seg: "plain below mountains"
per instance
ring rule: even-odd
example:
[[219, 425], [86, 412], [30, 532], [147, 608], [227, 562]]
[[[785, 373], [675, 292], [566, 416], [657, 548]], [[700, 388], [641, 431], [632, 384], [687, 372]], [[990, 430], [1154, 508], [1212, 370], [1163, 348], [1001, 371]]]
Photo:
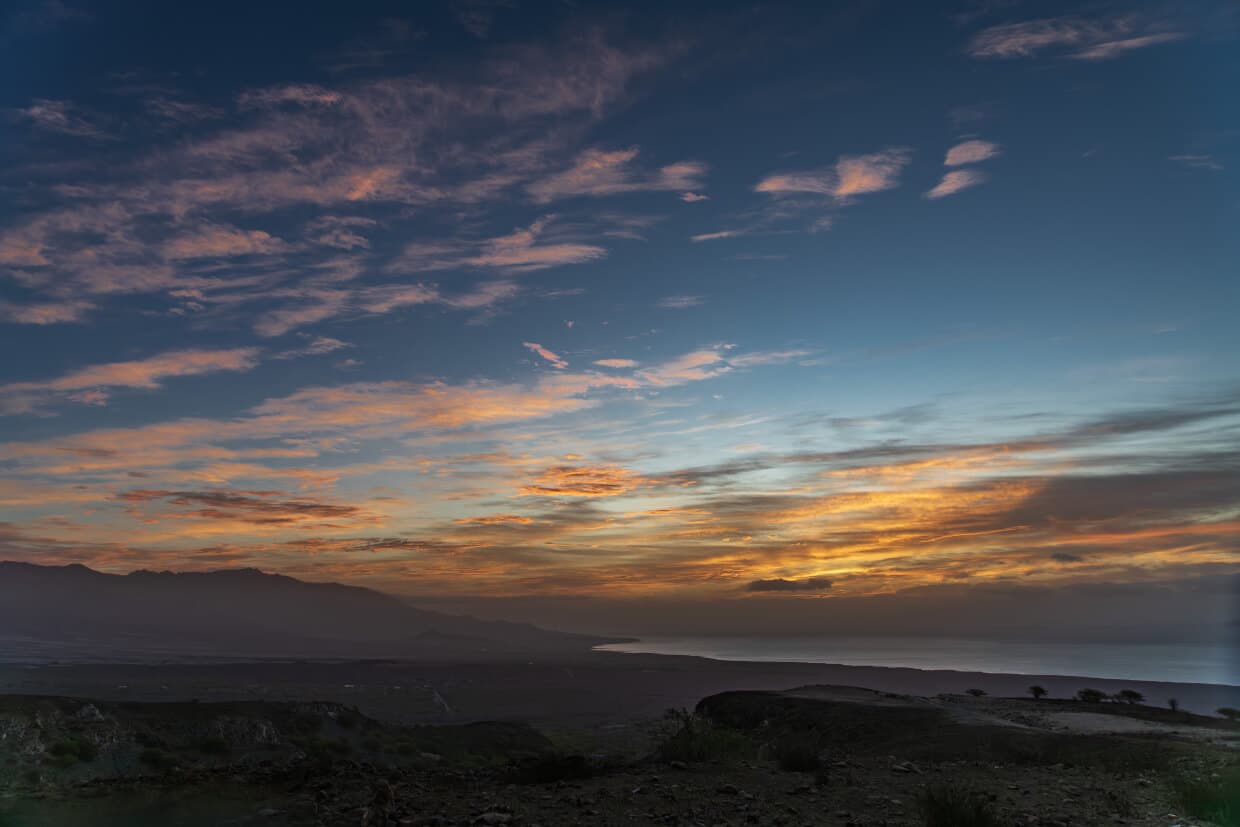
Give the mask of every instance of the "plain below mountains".
[[136, 571], [126, 575], [107, 574], [79, 565], [56, 567], [0, 561], [0, 660], [105, 660], [133, 658], [257, 657], [334, 658], [508, 657], [539, 653], [582, 651], [611, 639], [555, 632], [524, 624], [480, 620], [418, 609], [395, 597], [369, 589], [335, 583], [313, 583], [251, 569], [187, 573]]

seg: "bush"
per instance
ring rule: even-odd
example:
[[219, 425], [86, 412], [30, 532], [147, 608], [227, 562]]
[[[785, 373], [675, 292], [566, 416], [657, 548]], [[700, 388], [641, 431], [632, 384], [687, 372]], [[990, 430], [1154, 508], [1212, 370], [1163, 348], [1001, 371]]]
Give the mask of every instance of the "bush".
[[1029, 687], [1028, 692], [1035, 699], [1040, 699], [1048, 694], [1048, 691], [1043, 687], [1039, 685], [1034, 685]]
[[1135, 704], [1143, 702], [1145, 699], [1143, 694], [1135, 690], [1130, 689], [1126, 689], [1119, 692], [1116, 696], [1117, 699], [1128, 704]]
[[139, 761], [144, 764], [153, 769], [161, 772], [165, 772], [173, 768], [177, 765], [177, 761], [175, 757], [168, 752], [155, 748], [146, 748], [139, 755]]
[[988, 799], [982, 794], [952, 785], [943, 785], [926, 789], [918, 798], [918, 808], [926, 827], [997, 827], [1000, 823], [998, 817]]
[[820, 755], [822, 751], [821, 739], [811, 732], [804, 734], [790, 734], [775, 742], [773, 753], [780, 768], [785, 771], [794, 772], [816, 772], [822, 767]]
[[1101, 703], [1108, 696], [1100, 690], [1089, 688], [1080, 689], [1076, 694], [1077, 700], [1089, 703]]
[[510, 779], [517, 783], [535, 784], [552, 783], [562, 781], [587, 779], [595, 774], [595, 769], [584, 756], [577, 754], [553, 754], [534, 756], [525, 760], [514, 761], [509, 772]]
[[976, 698], [982, 697], [986, 695], [986, 691], [979, 688], [971, 688], [967, 690], [967, 694]]
[[51, 761], [55, 766], [64, 768], [80, 762], [87, 762], [92, 761], [98, 756], [98, 748], [96, 744], [84, 739], [74, 738], [57, 742], [50, 747], [48, 751], [51, 757]]
[[1174, 712], [1178, 711], [1179, 707], [1179, 701], [1175, 698], [1169, 698], [1167, 701], [1168, 706], [1171, 711]]
[[716, 726], [708, 719], [683, 710], [670, 710], [664, 718], [671, 728], [662, 738], [656, 749], [657, 758], [664, 761], [700, 762], [714, 760], [738, 760], [751, 755], [754, 751], [752, 742], [741, 732]]
[[1231, 721], [1236, 721], [1240, 716], [1240, 710], [1228, 707], [1223, 707], [1216, 710], [1217, 714]]
[[1227, 827], [1240, 827], [1240, 767], [1233, 767], [1216, 781], [1182, 778], [1172, 784], [1176, 799], [1187, 815]]
[[217, 736], [213, 736], [202, 739], [199, 743], [198, 750], [207, 755], [224, 755], [230, 752], [230, 746], [224, 738]]

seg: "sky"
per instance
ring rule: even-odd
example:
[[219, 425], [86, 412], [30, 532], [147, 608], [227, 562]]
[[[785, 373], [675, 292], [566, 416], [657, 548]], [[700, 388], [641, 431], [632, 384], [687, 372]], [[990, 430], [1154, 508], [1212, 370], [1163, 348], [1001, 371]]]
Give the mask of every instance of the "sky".
[[840, 606], [964, 605], [1011, 593], [1086, 606], [1103, 594], [1178, 595], [1183, 607], [1240, 572], [1240, 257], [1236, 173], [1240, 165], [1240, 13], [1230, 2], [690, 3], [581, 4], [525, 1], [189, 4], [40, 0], [6, 5], [0, 27], [0, 507], [0, 558], [114, 570], [251, 568], [366, 585], [447, 605], [561, 622], [621, 626], [639, 604], [707, 631], [777, 616], [804, 630]]

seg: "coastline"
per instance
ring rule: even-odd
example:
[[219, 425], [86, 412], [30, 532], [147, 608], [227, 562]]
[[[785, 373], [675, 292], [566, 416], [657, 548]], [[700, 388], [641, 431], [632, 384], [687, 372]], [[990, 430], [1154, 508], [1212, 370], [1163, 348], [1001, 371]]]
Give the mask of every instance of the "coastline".
[[584, 652], [487, 659], [472, 658], [299, 661], [282, 660], [119, 663], [0, 663], [0, 694], [45, 695], [141, 701], [284, 699], [334, 701], [354, 705], [377, 718], [422, 723], [495, 719], [569, 722], [586, 725], [657, 717], [669, 708], [691, 708], [705, 696], [733, 690], [783, 690], [812, 685], [850, 686], [897, 694], [931, 697], [977, 689], [996, 697], [1026, 697], [1030, 684], [1045, 686], [1051, 698], [1068, 698], [1084, 687], [1112, 694], [1128, 688], [1142, 693], [1150, 705], [1165, 707], [1172, 697], [1183, 710], [1213, 715], [1218, 707], [1240, 707], [1240, 686], [1182, 682], [1122, 680], [1048, 674], [1020, 674], [789, 662], [724, 661], [692, 656], [605, 652]]

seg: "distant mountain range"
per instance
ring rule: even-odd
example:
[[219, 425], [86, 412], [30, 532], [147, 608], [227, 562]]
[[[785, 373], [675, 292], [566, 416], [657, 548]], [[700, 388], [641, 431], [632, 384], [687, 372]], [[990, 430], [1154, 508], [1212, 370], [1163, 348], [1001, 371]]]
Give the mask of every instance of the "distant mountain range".
[[106, 574], [77, 564], [59, 567], [0, 561], [0, 658], [12, 660], [34, 652], [42, 659], [76, 659], [219, 657], [384, 658], [478, 655], [499, 656], [544, 652], [582, 651], [610, 639], [554, 632], [523, 624], [479, 620], [418, 609], [395, 597], [374, 590], [335, 583], [315, 583], [249, 569], [186, 573], [138, 571], [125, 575]]

